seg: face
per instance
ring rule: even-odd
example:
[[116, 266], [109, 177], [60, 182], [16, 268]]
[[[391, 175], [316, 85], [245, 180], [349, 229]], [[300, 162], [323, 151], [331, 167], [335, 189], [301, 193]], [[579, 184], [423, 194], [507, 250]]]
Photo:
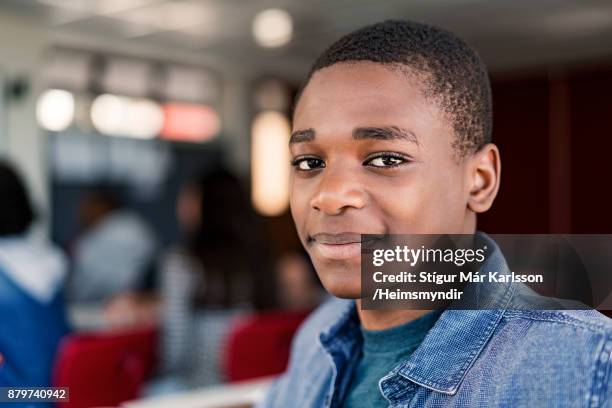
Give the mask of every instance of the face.
[[416, 75], [370, 62], [340, 63], [323, 69], [314, 74], [296, 106], [290, 148], [293, 166], [290, 198], [291, 210], [300, 239], [308, 252], [324, 286], [335, 296], [358, 299], [360, 290], [360, 234], [473, 233], [475, 228], [475, 215], [468, 207], [471, 185], [470, 160], [458, 160], [452, 145], [454, 135], [449, 122], [433, 100], [422, 95], [422, 83]]
[[202, 195], [200, 190], [195, 184], [188, 184], [182, 188], [177, 201], [176, 213], [178, 221], [182, 229], [189, 233], [196, 231], [201, 224], [201, 207]]

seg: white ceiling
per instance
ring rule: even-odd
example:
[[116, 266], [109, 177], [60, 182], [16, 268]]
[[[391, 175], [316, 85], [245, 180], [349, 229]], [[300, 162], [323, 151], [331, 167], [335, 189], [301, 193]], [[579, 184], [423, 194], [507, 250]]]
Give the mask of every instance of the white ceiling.
[[[48, 29], [55, 42], [64, 45], [100, 47], [119, 52], [149, 50], [161, 59], [189, 55], [199, 61], [223, 62], [256, 73], [280, 73], [289, 78], [300, 78], [319, 52], [341, 35], [366, 24], [390, 18], [403, 18], [432, 23], [457, 32], [478, 50], [493, 70], [504, 70], [612, 57], [612, 0], [322, 0], [4, 0], [0, 0], [0, 12], [24, 15]], [[289, 11], [294, 19], [294, 37], [290, 44], [278, 49], [264, 49], [257, 46], [251, 35], [251, 21], [257, 12], [271, 7], [278, 7]]]

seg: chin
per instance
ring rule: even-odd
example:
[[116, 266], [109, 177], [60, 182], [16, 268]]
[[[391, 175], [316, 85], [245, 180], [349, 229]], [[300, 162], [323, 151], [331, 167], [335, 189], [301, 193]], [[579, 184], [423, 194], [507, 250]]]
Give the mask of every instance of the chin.
[[357, 299], [361, 297], [361, 272], [359, 267], [344, 265], [318, 265], [314, 264], [321, 282], [327, 291], [334, 296], [346, 299]]
[[356, 300], [361, 298], [361, 295], [359, 290], [355, 290], [342, 288], [337, 288], [328, 289], [326, 288], [330, 294], [338, 298], [345, 299], [352, 299]]

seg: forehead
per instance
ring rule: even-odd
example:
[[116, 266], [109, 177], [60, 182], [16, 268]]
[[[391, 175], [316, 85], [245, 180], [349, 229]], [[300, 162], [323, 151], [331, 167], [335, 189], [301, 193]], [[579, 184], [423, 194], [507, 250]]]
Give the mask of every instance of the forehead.
[[336, 132], [360, 126], [402, 126], [414, 131], [420, 130], [429, 132], [449, 129], [436, 103], [430, 98], [424, 96], [423, 91], [427, 80], [423, 76], [404, 68], [390, 67], [370, 62], [358, 62], [356, 63], [340, 63], [321, 69], [314, 74], [300, 97], [293, 118], [294, 130], [313, 128], [319, 133]]

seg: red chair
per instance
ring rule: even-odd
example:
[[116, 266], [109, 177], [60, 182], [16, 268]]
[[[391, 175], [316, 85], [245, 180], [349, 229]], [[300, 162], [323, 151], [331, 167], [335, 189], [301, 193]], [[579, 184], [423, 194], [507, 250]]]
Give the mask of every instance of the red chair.
[[224, 364], [226, 378], [232, 382], [279, 374], [285, 371], [289, 358], [291, 341], [297, 329], [311, 311], [302, 311], [300, 312], [270, 312], [259, 314], [240, 320], [229, 332]]
[[156, 360], [157, 340], [157, 329], [150, 327], [104, 333], [78, 334], [68, 336], [60, 343], [53, 376], [54, 386], [69, 387], [69, 402], [58, 405], [62, 408], [82, 408], [104, 406], [115, 406], [124, 401], [138, 397], [144, 380], [151, 374]]

